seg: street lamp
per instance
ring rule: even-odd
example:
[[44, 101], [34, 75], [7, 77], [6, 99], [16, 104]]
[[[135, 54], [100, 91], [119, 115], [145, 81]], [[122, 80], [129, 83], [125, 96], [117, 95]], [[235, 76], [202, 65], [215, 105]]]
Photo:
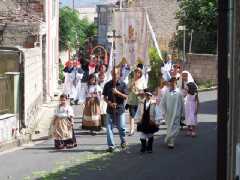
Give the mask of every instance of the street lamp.
[[183, 62], [186, 62], [186, 57], [185, 53], [186, 45], [186, 26], [178, 26], [178, 30], [181, 31], [183, 31]]

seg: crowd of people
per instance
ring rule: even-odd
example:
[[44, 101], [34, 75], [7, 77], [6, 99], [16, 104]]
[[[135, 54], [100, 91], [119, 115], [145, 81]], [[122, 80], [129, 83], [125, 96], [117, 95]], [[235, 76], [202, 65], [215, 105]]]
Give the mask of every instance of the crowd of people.
[[67, 99], [70, 99], [71, 104], [80, 104], [84, 107], [83, 110], [82, 129], [88, 130], [92, 133], [96, 131], [105, 130], [107, 135], [108, 152], [113, 152], [116, 146], [114, 139], [113, 127], [118, 129], [121, 143], [120, 145], [124, 150], [127, 146], [126, 135], [126, 114], [129, 114], [129, 122], [128, 135], [133, 136], [136, 130], [139, 132], [141, 145], [140, 153], [146, 152], [151, 153], [153, 152], [154, 133], [158, 132], [161, 125], [166, 124], [167, 130], [165, 142], [169, 148], [174, 148], [176, 138], [179, 133], [181, 126], [187, 125], [186, 136], [196, 137], [197, 133], [197, 115], [199, 107], [198, 88], [191, 74], [187, 71], [183, 71], [180, 65], [172, 63], [171, 55], [168, 55], [163, 67], [161, 67], [162, 79], [160, 86], [154, 90], [150, 90], [147, 86], [143, 64], [138, 64], [132, 71], [125, 58], [121, 64], [113, 69], [111, 74], [111, 78], [107, 77], [107, 66], [103, 64], [99, 65], [98, 70], [93, 64], [89, 63], [89, 70], [87, 73], [82, 70], [81, 64], [76, 61], [68, 61], [65, 66], [64, 73], [65, 73], [64, 94], [60, 96], [60, 103], [55, 115], [53, 123], [53, 135], [55, 143], [55, 147], [59, 149], [76, 147], [77, 144], [73, 128], [73, 120], [74, 114], [71, 106], [67, 103]]

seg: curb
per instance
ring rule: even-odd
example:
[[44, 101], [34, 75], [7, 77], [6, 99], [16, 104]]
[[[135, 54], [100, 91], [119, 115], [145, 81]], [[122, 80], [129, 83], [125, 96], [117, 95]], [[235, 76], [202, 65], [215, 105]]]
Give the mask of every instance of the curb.
[[217, 90], [219, 88], [217, 87], [210, 87], [212, 88], [207, 88], [199, 89], [198, 92], [203, 92]]
[[0, 152], [3, 152], [14, 148], [19, 147], [25, 144], [27, 144], [31, 142], [31, 136], [30, 134], [28, 135], [22, 135], [24, 136], [17, 138], [19, 139], [14, 139], [6, 142], [2, 144], [0, 144]]

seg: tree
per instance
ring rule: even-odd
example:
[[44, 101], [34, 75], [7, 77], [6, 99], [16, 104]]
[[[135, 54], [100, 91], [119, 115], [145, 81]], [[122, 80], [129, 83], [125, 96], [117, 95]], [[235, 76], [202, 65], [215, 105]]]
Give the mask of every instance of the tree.
[[60, 50], [75, 49], [76, 49], [77, 44], [79, 43], [80, 47], [82, 47], [87, 39], [88, 37], [92, 37], [96, 35], [97, 30], [96, 29], [96, 25], [92, 23], [89, 23], [87, 19], [85, 19], [81, 20], [77, 11], [72, 9], [68, 7], [64, 7], [60, 9], [60, 21], [59, 25], [60, 29]]
[[[190, 37], [191, 32], [193, 32], [192, 35], [193, 39], [192, 44], [192, 50], [197, 53], [215, 53], [217, 46], [217, 0], [182, 0], [179, 5], [179, 9], [176, 15], [176, 19], [178, 19], [178, 26], [182, 26], [182, 25], [186, 26], [187, 31], [186, 34], [186, 44], [187, 48], [189, 47]], [[180, 31], [177, 35], [175, 40], [174, 45], [180, 49], [182, 49], [183, 32]]]

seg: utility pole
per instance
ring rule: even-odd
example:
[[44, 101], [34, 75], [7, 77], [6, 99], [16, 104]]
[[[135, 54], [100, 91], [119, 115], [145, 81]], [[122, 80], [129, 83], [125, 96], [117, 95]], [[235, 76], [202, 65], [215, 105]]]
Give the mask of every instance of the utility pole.
[[73, 11], [75, 8], [75, 0], [73, 0], [72, 3]]

